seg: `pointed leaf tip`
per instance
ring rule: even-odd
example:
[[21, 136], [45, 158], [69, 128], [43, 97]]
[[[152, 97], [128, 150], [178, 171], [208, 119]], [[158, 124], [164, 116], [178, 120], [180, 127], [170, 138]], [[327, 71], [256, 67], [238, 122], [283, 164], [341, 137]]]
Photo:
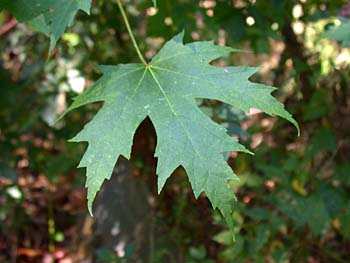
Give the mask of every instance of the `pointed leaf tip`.
[[185, 36], [185, 31], [183, 28], [183, 30], [172, 38], [172, 40], [178, 43], [183, 44], [184, 34]]
[[88, 211], [91, 217], [94, 217], [93, 212], [93, 207], [92, 209], [93, 203], [93, 201], [90, 201], [88, 198]]

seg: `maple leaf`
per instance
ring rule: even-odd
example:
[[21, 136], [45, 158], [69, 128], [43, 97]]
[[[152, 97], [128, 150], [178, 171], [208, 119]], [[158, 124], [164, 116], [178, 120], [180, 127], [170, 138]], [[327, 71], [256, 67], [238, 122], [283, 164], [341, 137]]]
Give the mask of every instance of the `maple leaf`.
[[136, 129], [147, 116], [151, 119], [157, 133], [157, 144], [155, 155], [158, 159], [157, 169], [159, 193], [163, 187], [167, 179], [177, 167], [182, 166], [186, 171], [196, 198], [204, 191], [215, 208], [219, 208], [231, 229], [233, 225], [231, 213], [235, 197], [228, 185], [228, 180], [237, 178], [225, 160], [223, 153], [231, 151], [250, 152], [233, 138], [226, 133], [226, 129], [217, 124], [200, 111], [194, 99], [199, 98], [214, 99], [230, 104], [239, 110], [248, 111], [253, 107], [272, 115], [279, 115], [299, 127], [290, 114], [284, 110], [283, 106], [270, 95], [274, 88], [251, 82], [247, 79], [259, 69], [248, 67], [218, 67], [208, 63], [235, 50], [228, 47], [217, 46], [212, 42], [195, 42], [183, 45], [183, 33], [168, 41], [148, 65], [138, 64], [125, 64], [114, 66], [100, 66], [103, 76], [83, 93], [77, 97], [65, 113], [83, 105], [104, 100], [104, 105], [95, 116], [71, 141], [77, 142], [87, 141], [89, 145], [79, 165], [87, 168], [88, 208], [92, 213], [92, 203], [104, 180], [110, 178], [116, 162], [120, 155], [130, 158], [133, 139]]
[[66, 28], [71, 25], [78, 10], [82, 10], [89, 14], [91, 4], [91, 0], [26, 0], [0, 0], [3, 1], [0, 5], [0, 11], [5, 9], [12, 13], [20, 22], [28, 22], [37, 30], [44, 33], [50, 37], [50, 53], [58, 41], [58, 40], [64, 32]]

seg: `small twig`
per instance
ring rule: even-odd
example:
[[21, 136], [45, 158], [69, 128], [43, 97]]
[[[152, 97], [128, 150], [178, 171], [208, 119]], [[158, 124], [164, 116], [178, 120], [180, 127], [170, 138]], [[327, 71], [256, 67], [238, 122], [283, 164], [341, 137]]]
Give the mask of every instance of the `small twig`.
[[13, 18], [8, 22], [4, 25], [4, 26], [0, 28], [0, 36], [4, 35], [13, 28], [17, 25], [17, 20], [14, 18]]
[[55, 251], [55, 245], [54, 236], [56, 231], [55, 226], [54, 210], [52, 198], [52, 193], [49, 184], [47, 195], [48, 199], [48, 239], [49, 237], [48, 248], [49, 252], [53, 258], [53, 256]]

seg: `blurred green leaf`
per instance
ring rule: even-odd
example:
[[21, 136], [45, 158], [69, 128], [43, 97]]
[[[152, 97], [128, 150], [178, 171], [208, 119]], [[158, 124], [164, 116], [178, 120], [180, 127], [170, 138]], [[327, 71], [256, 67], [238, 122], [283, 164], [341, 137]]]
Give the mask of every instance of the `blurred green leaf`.
[[324, 89], [317, 89], [313, 94], [309, 103], [306, 103], [305, 108], [303, 119], [306, 120], [315, 120], [327, 115], [331, 110], [331, 106], [330, 108], [331, 103], [329, 94], [328, 90]]
[[319, 187], [319, 192], [322, 199], [325, 205], [326, 206], [330, 216], [334, 217], [342, 208], [346, 207], [348, 201], [345, 194], [340, 187], [335, 187], [329, 184], [323, 183], [321, 183]]
[[310, 153], [312, 157], [313, 156], [317, 154], [321, 151], [328, 151], [334, 154], [336, 150], [337, 144], [335, 136], [332, 131], [332, 130], [324, 128], [320, 128], [314, 135], [312, 138], [311, 145], [311, 149]]
[[343, 235], [344, 235], [347, 240], [350, 240], [350, 203], [349, 203], [347, 212], [339, 216], [340, 222], [340, 226], [341, 226], [340, 230]]
[[0, 162], [0, 177], [2, 177], [12, 181], [12, 182], [16, 182], [17, 180], [17, 174], [15, 170]]
[[245, 214], [252, 218], [256, 220], [266, 220], [271, 218], [271, 211], [268, 210], [263, 208], [253, 208], [246, 211], [245, 210]]
[[[198, 247], [190, 247], [189, 252], [190, 255], [193, 259], [198, 260], [203, 260], [205, 259], [207, 254], [206, 249], [202, 246]], [[231, 237], [232, 239], [232, 236]]]
[[350, 47], [350, 20], [348, 19], [341, 19], [340, 25], [334, 26], [332, 26], [326, 30], [323, 35], [324, 38], [327, 38], [331, 40], [335, 40], [340, 42], [343, 47]]
[[259, 224], [254, 230], [255, 235], [254, 244], [254, 249], [255, 253], [256, 253], [261, 250], [268, 240], [271, 234], [270, 226], [265, 224]]
[[344, 185], [349, 186], [350, 184], [350, 163], [341, 163], [337, 166], [336, 171], [336, 178], [340, 180]]
[[98, 261], [106, 262], [111, 263], [119, 263], [122, 261], [116, 255], [114, 251], [108, 248], [100, 248], [95, 251], [97, 258]]
[[311, 230], [314, 235], [319, 236], [323, 235], [326, 232], [330, 225], [330, 217], [324, 202], [318, 194], [314, 194], [304, 199], [300, 203], [300, 207], [297, 208], [300, 209], [300, 214], [306, 219], [304, 219], [307, 223]]

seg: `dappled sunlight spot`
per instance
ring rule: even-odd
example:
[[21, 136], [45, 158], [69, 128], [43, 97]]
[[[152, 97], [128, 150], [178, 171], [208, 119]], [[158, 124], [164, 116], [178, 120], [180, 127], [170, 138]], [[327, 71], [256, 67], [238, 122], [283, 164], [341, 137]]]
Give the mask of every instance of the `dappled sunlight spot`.
[[221, 46], [226, 46], [226, 31], [221, 29], [220, 29], [218, 33], [218, 45]]
[[344, 69], [350, 65], [350, 53], [349, 49], [345, 48], [343, 48], [340, 53], [336, 58], [335, 61], [335, 65], [337, 69], [339, 69], [344, 68]]
[[276, 186], [276, 182], [272, 180], [267, 180], [265, 183], [266, 188], [270, 191], [274, 190], [274, 189]]
[[124, 257], [126, 253], [125, 249], [126, 243], [125, 241], [121, 241], [114, 247], [114, 251], [118, 254], [117, 255], [122, 258], [123, 257]]
[[206, 11], [207, 16], [212, 17], [214, 16], [214, 10], [212, 9], [210, 9]]
[[151, 51], [147, 51], [145, 54], [145, 55], [147, 59], [151, 59], [155, 54], [156, 52], [153, 50], [149, 50]]
[[243, 199], [244, 204], [248, 205], [251, 201], [251, 197], [248, 196], [244, 196]]
[[207, 9], [206, 11], [206, 15], [210, 17], [213, 17], [214, 16], [214, 12], [213, 8], [217, 5], [216, 2], [217, 1], [209, 0], [203, 0], [205, 1], [200, 1], [199, 3], [199, 7], [206, 9]]
[[249, 15], [246, 19], [246, 24], [249, 26], [253, 26], [255, 24], [255, 20], [254, 17], [250, 16]]
[[335, 19], [334, 22], [335, 27], [336, 26], [340, 26], [341, 25], [341, 21], [339, 19]]
[[6, 189], [6, 193], [11, 197], [14, 199], [18, 199], [17, 200], [22, 198], [23, 197], [22, 193], [17, 186], [11, 186]]
[[173, 21], [171, 17], [166, 17], [164, 20], [164, 24], [168, 26], [169, 26], [173, 25]]
[[70, 47], [75, 47], [79, 45], [81, 42], [81, 40], [78, 34], [72, 33], [64, 33], [62, 36], [62, 40], [66, 41], [68, 45], [72, 46]]
[[146, 12], [147, 16], [153, 16], [157, 14], [158, 13], [158, 9], [153, 7], [151, 7], [147, 9]]
[[110, 230], [112, 236], [118, 236], [116, 235], [120, 234], [121, 230], [120, 229], [120, 225], [121, 224], [117, 223], [111, 228], [111, 232]]
[[271, 28], [273, 31], [277, 31], [279, 28], [279, 24], [276, 22], [275, 22], [271, 24]]
[[240, 0], [236, 1], [233, 1], [233, 4], [236, 9], [237, 7], [237, 9], [246, 7], [246, 6], [249, 4], [244, 1]]
[[70, 258], [64, 258], [62, 259], [61, 259], [57, 262], [60, 263], [73, 263], [73, 260]]
[[270, 130], [273, 128], [274, 123], [272, 118], [266, 118], [261, 121], [261, 126], [265, 128], [269, 128], [267, 129]]
[[232, 158], [236, 158], [238, 156], [238, 152], [236, 152], [232, 151], [231, 153], [230, 151], [230, 157]]
[[29, 162], [28, 159], [20, 159], [22, 160], [18, 161], [17, 166], [17, 168], [21, 169], [25, 168], [29, 166]]
[[288, 70], [292, 70], [294, 67], [293, 62], [294, 61], [290, 58], [286, 60], [285, 64]]
[[15, 156], [26, 156], [28, 155], [28, 151], [27, 148], [23, 147], [20, 147], [16, 149], [15, 152]]
[[85, 85], [86, 82], [84, 77], [82, 77], [81, 73], [76, 69], [68, 69], [67, 73], [68, 83], [73, 91], [79, 94], [83, 92]]
[[258, 146], [262, 144], [264, 138], [262, 133], [254, 133], [256, 134], [252, 135], [252, 140], [250, 145], [252, 149], [256, 149]]
[[61, 259], [65, 256], [65, 252], [62, 250], [57, 250], [55, 253], [55, 258], [57, 259]]
[[198, 32], [191, 32], [191, 35], [192, 39], [198, 41], [196, 40], [200, 40], [200, 36]]
[[294, 18], [297, 19], [298, 19], [304, 15], [303, 9], [301, 4], [298, 4], [294, 6], [292, 12]]
[[216, 1], [210, 0], [203, 0], [199, 2], [199, 7], [201, 7], [207, 9], [214, 8], [216, 5]]
[[146, 51], [145, 55], [147, 59], [151, 59], [156, 53], [156, 49], [157, 51], [163, 45], [165, 40], [164, 39], [163, 37], [147, 37], [145, 41], [150, 50]]
[[198, 29], [202, 29], [206, 28], [206, 24], [205, 23], [204, 18], [200, 13], [196, 13], [195, 15], [196, 19], [195, 17], [196, 26]]
[[63, 113], [65, 111], [66, 107], [66, 94], [63, 92], [61, 92], [57, 95], [56, 100], [56, 108], [55, 112], [59, 115]]
[[305, 24], [304, 23], [300, 21], [295, 21], [297, 22], [293, 22], [292, 25], [293, 30], [295, 33], [295, 34], [299, 35], [304, 33], [305, 28]]

